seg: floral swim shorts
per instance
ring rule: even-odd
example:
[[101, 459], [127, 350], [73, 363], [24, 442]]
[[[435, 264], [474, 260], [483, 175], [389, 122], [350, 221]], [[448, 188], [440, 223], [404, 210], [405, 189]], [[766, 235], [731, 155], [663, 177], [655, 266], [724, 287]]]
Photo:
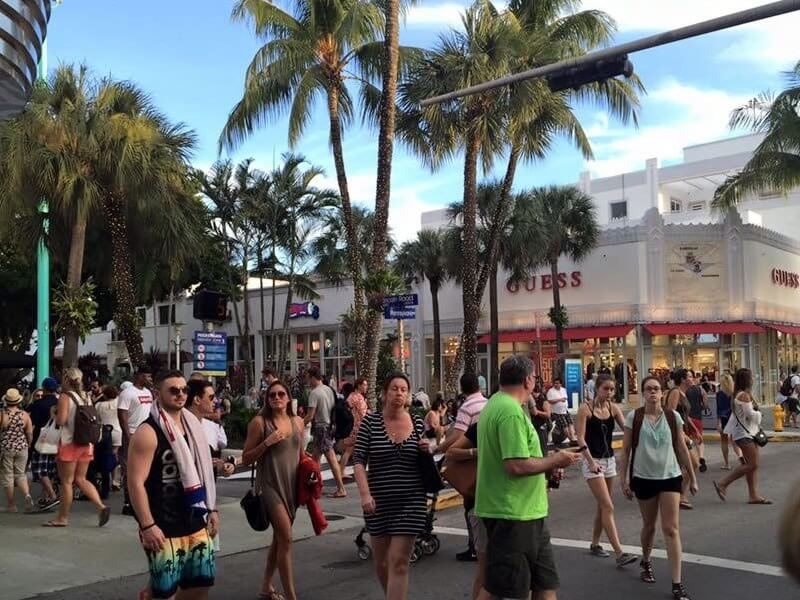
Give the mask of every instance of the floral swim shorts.
[[213, 541], [206, 528], [184, 537], [167, 538], [161, 551], [157, 552], [147, 551], [150, 576], [150, 587], [153, 598], [170, 598], [177, 592], [178, 588], [185, 589], [209, 587], [214, 586], [215, 574], [215, 555]]

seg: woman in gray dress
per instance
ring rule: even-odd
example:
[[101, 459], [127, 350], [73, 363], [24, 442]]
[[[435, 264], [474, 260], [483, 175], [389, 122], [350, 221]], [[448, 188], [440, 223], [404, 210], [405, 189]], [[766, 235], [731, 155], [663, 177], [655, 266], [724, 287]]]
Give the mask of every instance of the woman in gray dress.
[[[273, 541], [269, 549], [264, 576], [259, 597], [266, 600], [297, 600], [293, 577], [292, 552], [292, 526], [297, 508], [296, 495], [298, 466], [303, 447], [303, 420], [293, 415], [290, 392], [283, 382], [275, 380], [271, 383], [265, 394], [266, 402], [259, 414], [250, 422], [241, 461], [246, 465], [257, 464], [256, 493], [260, 495], [273, 531]], [[285, 596], [273, 589], [272, 580], [277, 567]]]

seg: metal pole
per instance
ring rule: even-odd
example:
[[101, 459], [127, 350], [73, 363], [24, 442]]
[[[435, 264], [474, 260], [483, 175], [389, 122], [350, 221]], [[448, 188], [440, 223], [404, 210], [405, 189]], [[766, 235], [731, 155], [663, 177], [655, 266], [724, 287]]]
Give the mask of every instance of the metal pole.
[[[34, 386], [39, 388], [43, 379], [50, 375], [50, 268], [49, 251], [47, 247], [46, 240], [49, 230], [49, 207], [47, 199], [41, 199], [37, 210], [42, 216], [42, 230], [37, 247], [37, 353]], [[38, 80], [45, 80], [47, 72], [47, 40], [42, 43], [42, 52], [37, 71]]]
[[538, 78], [570, 68], [589, 64], [601, 59], [614, 57], [660, 46], [718, 31], [800, 10], [800, 0], [783, 0], [734, 13], [643, 38], [619, 45], [586, 54], [580, 57], [566, 60], [514, 74], [445, 94], [433, 97], [422, 101], [420, 106], [424, 107], [469, 95], [489, 91], [507, 85], [531, 79]]

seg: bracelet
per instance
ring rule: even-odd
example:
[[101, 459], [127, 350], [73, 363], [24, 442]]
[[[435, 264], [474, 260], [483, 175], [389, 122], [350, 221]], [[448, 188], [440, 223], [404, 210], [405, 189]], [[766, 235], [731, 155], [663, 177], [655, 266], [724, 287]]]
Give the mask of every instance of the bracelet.
[[140, 525], [139, 531], [143, 533], [143, 532], [156, 526], [156, 523], [154, 522], [149, 525], [144, 527], [141, 527]]
[[212, 510], [207, 510], [207, 513], [216, 513], [220, 512], [216, 509], [210, 509]]

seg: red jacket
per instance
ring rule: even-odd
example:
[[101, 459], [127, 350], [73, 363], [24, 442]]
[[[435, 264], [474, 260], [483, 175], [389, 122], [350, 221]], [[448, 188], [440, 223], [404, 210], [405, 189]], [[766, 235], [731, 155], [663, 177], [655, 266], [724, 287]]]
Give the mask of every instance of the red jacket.
[[300, 457], [297, 480], [297, 504], [306, 506], [316, 535], [320, 535], [329, 525], [318, 501], [322, 497], [323, 483], [320, 466], [309, 454], [305, 453]]

